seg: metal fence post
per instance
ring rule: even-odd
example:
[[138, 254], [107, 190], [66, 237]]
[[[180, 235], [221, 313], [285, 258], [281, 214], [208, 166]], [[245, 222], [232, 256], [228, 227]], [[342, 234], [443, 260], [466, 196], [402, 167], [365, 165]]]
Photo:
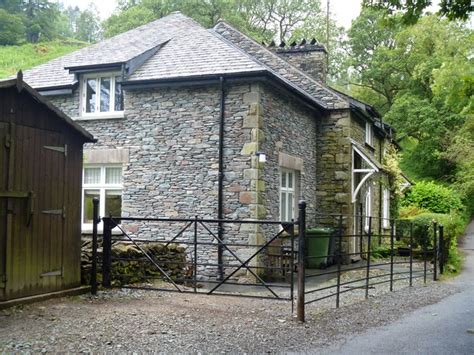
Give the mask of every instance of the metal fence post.
[[437, 233], [437, 224], [438, 223], [434, 222], [433, 227], [433, 234], [434, 232], [433, 241], [433, 268], [434, 266], [433, 273], [433, 280], [436, 281], [437, 281], [437, 266], [438, 252]]
[[365, 297], [367, 300], [369, 295], [370, 273], [370, 262], [371, 252], [372, 232], [372, 216], [369, 216], [369, 223], [368, 227], [367, 244], [368, 242], [367, 249], [367, 255], [366, 276]]
[[197, 272], [198, 268], [197, 267], [197, 251], [198, 243], [197, 238], [198, 218], [199, 217], [195, 216], [194, 227], [194, 237], [193, 241], [194, 245], [194, 249], [193, 266], [192, 264], [193, 270], [193, 289], [196, 294], [197, 292]]
[[294, 313], [294, 284], [295, 258], [295, 245], [294, 247], [295, 239], [295, 223], [293, 218], [292, 221], [292, 226], [290, 235], [291, 237], [291, 242], [290, 273], [290, 293], [292, 312], [292, 316]]
[[305, 322], [305, 260], [306, 250], [305, 246], [306, 228], [306, 202], [303, 200], [299, 202], [299, 212], [298, 223], [299, 227], [298, 246], [298, 273], [297, 278], [298, 286], [297, 309], [297, 317], [298, 321]]
[[413, 285], [413, 224], [414, 223], [410, 222], [410, 231], [409, 229], [410, 237], [410, 249], [409, 254], [410, 252], [409, 259], [409, 271], [410, 275], [409, 282], [409, 286], [412, 287]]
[[[394, 271], [393, 273], [394, 265], [394, 230], [395, 220], [393, 220], [391, 224], [390, 231], [390, 290], [392, 293], [393, 289], [393, 281]], [[410, 281], [411, 279], [411, 268], [412, 264], [410, 264]]]
[[102, 269], [103, 277], [103, 287], [111, 287], [111, 223], [110, 218], [103, 218], [103, 265]]
[[93, 200], [93, 220], [92, 243], [92, 262], [90, 280], [91, 291], [92, 295], [97, 295], [97, 252], [98, 246], [97, 235], [98, 223], [100, 222], [99, 215], [99, 200], [96, 196]]
[[340, 302], [340, 288], [341, 274], [342, 252], [342, 244], [343, 222], [343, 216], [341, 215], [339, 216], [338, 231], [338, 241], [337, 262], [337, 282], [336, 303], [336, 308], [339, 308]]
[[445, 257], [446, 251], [445, 252], [444, 232], [444, 227], [443, 225], [439, 225], [439, 253], [440, 251], [439, 262], [440, 274], [443, 274], [444, 272]]
[[423, 262], [424, 268], [424, 284], [426, 284], [427, 278], [427, 248], [428, 240], [429, 226], [424, 226], [426, 227], [423, 232], [423, 254], [424, 264]]

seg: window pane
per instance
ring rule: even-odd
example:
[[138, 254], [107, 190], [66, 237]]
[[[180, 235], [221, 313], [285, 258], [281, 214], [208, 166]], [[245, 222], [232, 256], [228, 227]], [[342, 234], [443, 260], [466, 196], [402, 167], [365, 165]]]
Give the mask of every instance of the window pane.
[[292, 193], [290, 193], [288, 197], [288, 214], [289, 220], [293, 219], [294, 217], [294, 194]]
[[281, 203], [280, 208], [281, 220], [283, 221], [287, 221], [286, 206], [287, 202], [286, 196], [287, 198], [286, 193], [281, 193]]
[[288, 174], [288, 186], [291, 190], [293, 187], [293, 174], [294, 173], [290, 172]]
[[123, 111], [123, 102], [122, 87], [120, 81], [119, 83], [120, 77], [115, 77], [115, 103], [114, 107], [115, 111]]
[[83, 223], [88, 224], [92, 224], [93, 222], [93, 198], [95, 197], [99, 198], [100, 194], [99, 190], [84, 190], [84, 204], [83, 208], [84, 212], [83, 217]]
[[106, 112], [110, 111], [110, 96], [111, 78], [101, 78], [100, 81], [100, 111], [102, 112]]
[[84, 171], [84, 184], [98, 184], [100, 183], [101, 175], [101, 169], [99, 168], [85, 168]]
[[284, 188], [287, 186], [286, 179], [286, 174], [285, 172], [281, 172], [281, 187], [285, 187]]
[[121, 184], [122, 182], [122, 168], [118, 168], [114, 167], [115, 168], [106, 168], [106, 175], [105, 180], [106, 184]]
[[96, 79], [87, 79], [86, 84], [86, 112], [95, 112], [96, 110], [96, 94], [97, 86]]
[[108, 217], [109, 215], [113, 216], [121, 216], [122, 200], [122, 191], [120, 190], [106, 190], [105, 205], [105, 213]]

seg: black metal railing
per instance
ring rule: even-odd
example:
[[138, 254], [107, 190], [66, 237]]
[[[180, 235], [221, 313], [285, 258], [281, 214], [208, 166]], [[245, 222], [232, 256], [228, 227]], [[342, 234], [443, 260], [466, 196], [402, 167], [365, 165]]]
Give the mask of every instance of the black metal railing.
[[[414, 279], [422, 279], [425, 284], [429, 275], [434, 280], [438, 280], [438, 266], [441, 274], [447, 258], [443, 249], [443, 226], [432, 223], [414, 232], [413, 224], [407, 220], [389, 220], [368, 216], [323, 215], [319, 214], [311, 221], [314, 225], [332, 226], [332, 232], [326, 231], [326, 235], [311, 235], [311, 228], [306, 228], [306, 220], [301, 220], [306, 233], [300, 233], [298, 242], [300, 246], [298, 284], [297, 318], [301, 321], [305, 321], [305, 306], [326, 299], [334, 298], [336, 307], [339, 307], [344, 294], [363, 289], [363, 295], [367, 300], [371, 289], [386, 283], [391, 292], [399, 281], [405, 281], [412, 287]], [[314, 255], [311, 244], [325, 239], [330, 241], [326, 244], [332, 245]], [[307, 267], [313, 259], [325, 260], [324, 264], [315, 268]], [[306, 206], [303, 202], [300, 206], [300, 215], [306, 215], [305, 210]]]
[[[94, 211], [93, 242], [91, 277], [91, 291], [95, 295], [98, 283], [105, 287], [118, 287], [205, 294], [261, 298], [291, 301], [292, 309], [296, 299], [297, 320], [304, 321], [306, 305], [334, 297], [336, 307], [340, 306], [344, 294], [362, 289], [366, 299], [376, 286], [387, 284], [391, 292], [403, 279], [411, 287], [415, 279], [422, 279], [426, 284], [428, 276], [438, 280], [438, 268], [442, 275], [447, 258], [443, 226], [434, 223], [422, 229], [405, 220], [385, 220], [371, 216], [334, 214], [330, 215], [315, 214], [307, 221], [306, 202], [300, 201], [297, 221], [286, 222], [278, 221], [216, 219], [195, 217], [187, 218], [98, 217], [98, 200], [94, 200]], [[148, 269], [142, 279], [123, 277], [120, 266], [129, 264]], [[168, 260], [155, 253], [152, 246], [159, 242], [160, 247], [182, 252], [185, 256], [178, 260]], [[133, 249], [133, 255], [119, 255], [115, 251], [120, 243]], [[314, 253], [313, 243], [324, 240], [324, 246]], [[98, 238], [98, 225], [102, 223], [102, 238]], [[321, 228], [316, 236], [311, 226]], [[217, 228], [224, 228], [221, 238]]]

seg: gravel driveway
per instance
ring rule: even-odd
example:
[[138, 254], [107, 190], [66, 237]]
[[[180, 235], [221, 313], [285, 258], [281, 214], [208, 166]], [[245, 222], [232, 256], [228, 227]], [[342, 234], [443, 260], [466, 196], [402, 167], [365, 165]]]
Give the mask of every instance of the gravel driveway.
[[290, 304], [286, 302], [241, 298], [170, 293], [148, 291], [114, 290], [100, 293], [98, 297], [80, 296], [51, 300], [31, 305], [0, 311], [0, 352], [25, 351], [62, 352], [68, 351], [81, 352], [136, 352], [155, 351], [168, 353], [179, 352], [225, 352], [248, 353], [277, 352], [302, 352], [317, 349], [321, 349], [348, 335], [359, 333], [367, 329], [389, 323], [420, 307], [437, 302], [444, 297], [457, 292], [456, 287], [443, 283], [429, 283], [426, 287], [418, 284], [411, 288], [405, 287], [394, 292], [370, 297], [368, 301], [360, 301], [356, 296], [351, 303], [346, 300], [341, 308], [335, 310], [333, 303], [315, 303], [307, 307], [307, 323], [301, 324], [292, 318]]

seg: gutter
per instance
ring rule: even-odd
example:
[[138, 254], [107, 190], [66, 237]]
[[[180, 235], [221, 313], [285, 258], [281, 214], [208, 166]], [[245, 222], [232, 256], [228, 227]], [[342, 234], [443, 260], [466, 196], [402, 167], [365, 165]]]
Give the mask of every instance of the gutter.
[[255, 71], [234, 73], [222, 74], [210, 74], [186, 76], [173, 78], [153, 79], [131, 80], [122, 83], [123, 88], [127, 90], [167, 87], [191, 86], [219, 84], [220, 78], [224, 78], [228, 82], [242, 82], [250, 80], [257, 80], [266, 81], [274, 85], [283, 87], [289, 92], [297, 97], [305, 104], [311, 108], [319, 111], [328, 109], [327, 105], [317, 100], [311, 95], [302, 90], [287, 80], [267, 70], [259, 70]]

